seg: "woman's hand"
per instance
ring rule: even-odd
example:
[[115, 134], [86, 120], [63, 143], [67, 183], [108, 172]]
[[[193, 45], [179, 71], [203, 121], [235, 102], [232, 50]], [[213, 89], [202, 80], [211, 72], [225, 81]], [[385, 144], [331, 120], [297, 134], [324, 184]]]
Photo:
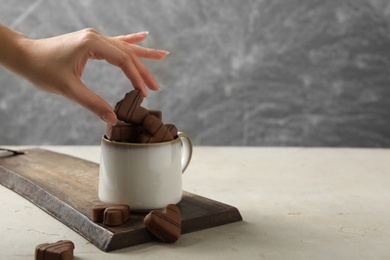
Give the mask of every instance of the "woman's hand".
[[50, 38], [34, 40], [28, 38], [24, 35], [11, 31], [14, 35], [12, 39], [15, 45], [16, 51], [12, 51], [12, 47], [8, 46], [12, 53], [3, 54], [3, 64], [10, 69], [29, 80], [36, 87], [47, 92], [56, 93], [76, 102], [86, 108], [111, 125], [116, 125], [116, 116], [112, 108], [108, 103], [85, 86], [80, 80], [86, 64], [89, 59], [105, 60], [111, 64], [119, 67], [132, 83], [133, 86], [147, 96], [146, 87], [152, 90], [158, 90], [159, 86], [153, 76], [139, 58], [144, 58], [158, 60], [165, 58], [168, 51], [145, 48], [135, 44], [145, 39], [148, 33], [144, 32], [114, 37], [108, 37], [92, 29], [85, 29], [79, 31]]

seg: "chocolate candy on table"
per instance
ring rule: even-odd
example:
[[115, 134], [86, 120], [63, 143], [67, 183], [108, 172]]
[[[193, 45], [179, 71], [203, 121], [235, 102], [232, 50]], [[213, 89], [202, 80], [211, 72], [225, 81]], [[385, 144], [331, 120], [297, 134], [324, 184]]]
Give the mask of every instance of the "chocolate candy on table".
[[140, 142], [145, 143], [152, 143], [170, 141], [174, 139], [173, 137], [167, 128], [163, 123], [161, 123], [163, 122], [153, 115], [149, 115], [144, 119], [143, 126], [146, 131], [145, 133], [145, 131], [140, 135], [139, 140]]
[[102, 223], [108, 226], [117, 226], [121, 225], [130, 219], [130, 208], [128, 205], [122, 204], [100, 204], [98, 205], [94, 205], [92, 209], [92, 221], [96, 223]]
[[168, 243], [172, 243], [176, 242], [179, 238], [181, 234], [181, 214], [179, 209], [176, 205], [170, 204], [167, 207], [161, 210], [153, 210], [148, 214], [145, 217], [143, 221], [146, 228], [155, 236], [161, 240]]
[[105, 134], [106, 138], [111, 141], [126, 142], [136, 142], [140, 133], [141, 133], [142, 129], [142, 127], [137, 125], [128, 124], [124, 122], [120, 121], [117, 121], [117, 124], [114, 126], [107, 124]]
[[126, 94], [124, 98], [116, 104], [114, 111], [116, 114], [118, 119], [127, 123], [138, 125], [142, 124], [143, 120], [148, 114], [148, 110], [140, 106], [143, 101], [143, 96], [141, 92], [137, 90], [133, 90]]
[[69, 260], [73, 259], [74, 244], [72, 241], [68, 240], [61, 240], [54, 243], [46, 243], [36, 246], [35, 251], [35, 260]]

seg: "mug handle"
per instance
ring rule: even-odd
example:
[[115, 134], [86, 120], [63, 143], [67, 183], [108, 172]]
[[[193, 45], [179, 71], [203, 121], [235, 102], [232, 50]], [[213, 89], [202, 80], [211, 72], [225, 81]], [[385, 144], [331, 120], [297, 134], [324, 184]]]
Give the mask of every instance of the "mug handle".
[[182, 151], [181, 156], [182, 173], [184, 173], [190, 162], [192, 157], [192, 152], [193, 148], [192, 146], [192, 142], [189, 136], [186, 134], [182, 132], [179, 132], [178, 135], [179, 139], [180, 137]]

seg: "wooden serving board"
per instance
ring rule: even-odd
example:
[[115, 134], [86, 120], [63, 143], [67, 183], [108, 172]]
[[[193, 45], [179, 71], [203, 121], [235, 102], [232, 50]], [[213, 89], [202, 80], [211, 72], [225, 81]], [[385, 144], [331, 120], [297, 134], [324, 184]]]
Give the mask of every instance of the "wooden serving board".
[[[98, 192], [99, 165], [95, 163], [70, 156], [41, 149], [27, 149], [23, 155], [13, 155], [9, 153], [0, 152], [0, 183], [21, 195], [84, 237], [100, 249], [104, 251], [110, 251], [156, 240], [145, 228], [143, 224], [143, 218], [148, 213], [131, 213], [131, 219], [121, 226], [115, 227], [109, 227], [102, 224], [97, 224], [91, 221], [92, 206], [99, 203]], [[187, 192], [183, 192], [183, 199], [176, 205], [181, 209], [182, 219], [182, 234], [209, 228], [243, 220], [239, 211], [234, 207]]]

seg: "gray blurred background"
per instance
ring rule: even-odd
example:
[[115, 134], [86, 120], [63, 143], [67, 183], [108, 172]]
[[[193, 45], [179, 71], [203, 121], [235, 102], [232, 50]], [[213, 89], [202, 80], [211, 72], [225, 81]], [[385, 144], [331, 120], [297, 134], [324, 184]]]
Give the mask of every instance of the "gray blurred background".
[[[0, 22], [33, 38], [49, 37], [90, 27], [111, 36], [147, 30], [151, 33], [141, 45], [171, 51], [164, 61], [144, 61], [162, 86], [161, 92], [150, 94], [143, 104], [146, 108], [162, 110], [164, 123], [174, 123], [180, 130], [189, 134], [196, 145], [303, 146], [390, 147], [390, 1], [386, 0], [204, 0], [80, 0], [74, 1], [26, 0], [18, 1], [0, 0]], [[88, 111], [61, 97], [38, 91], [27, 82], [0, 68], [0, 145], [38, 145], [42, 144], [63, 145], [97, 145], [106, 125]], [[89, 61], [83, 76], [84, 83], [114, 106], [132, 87], [120, 70], [101, 61]]]

